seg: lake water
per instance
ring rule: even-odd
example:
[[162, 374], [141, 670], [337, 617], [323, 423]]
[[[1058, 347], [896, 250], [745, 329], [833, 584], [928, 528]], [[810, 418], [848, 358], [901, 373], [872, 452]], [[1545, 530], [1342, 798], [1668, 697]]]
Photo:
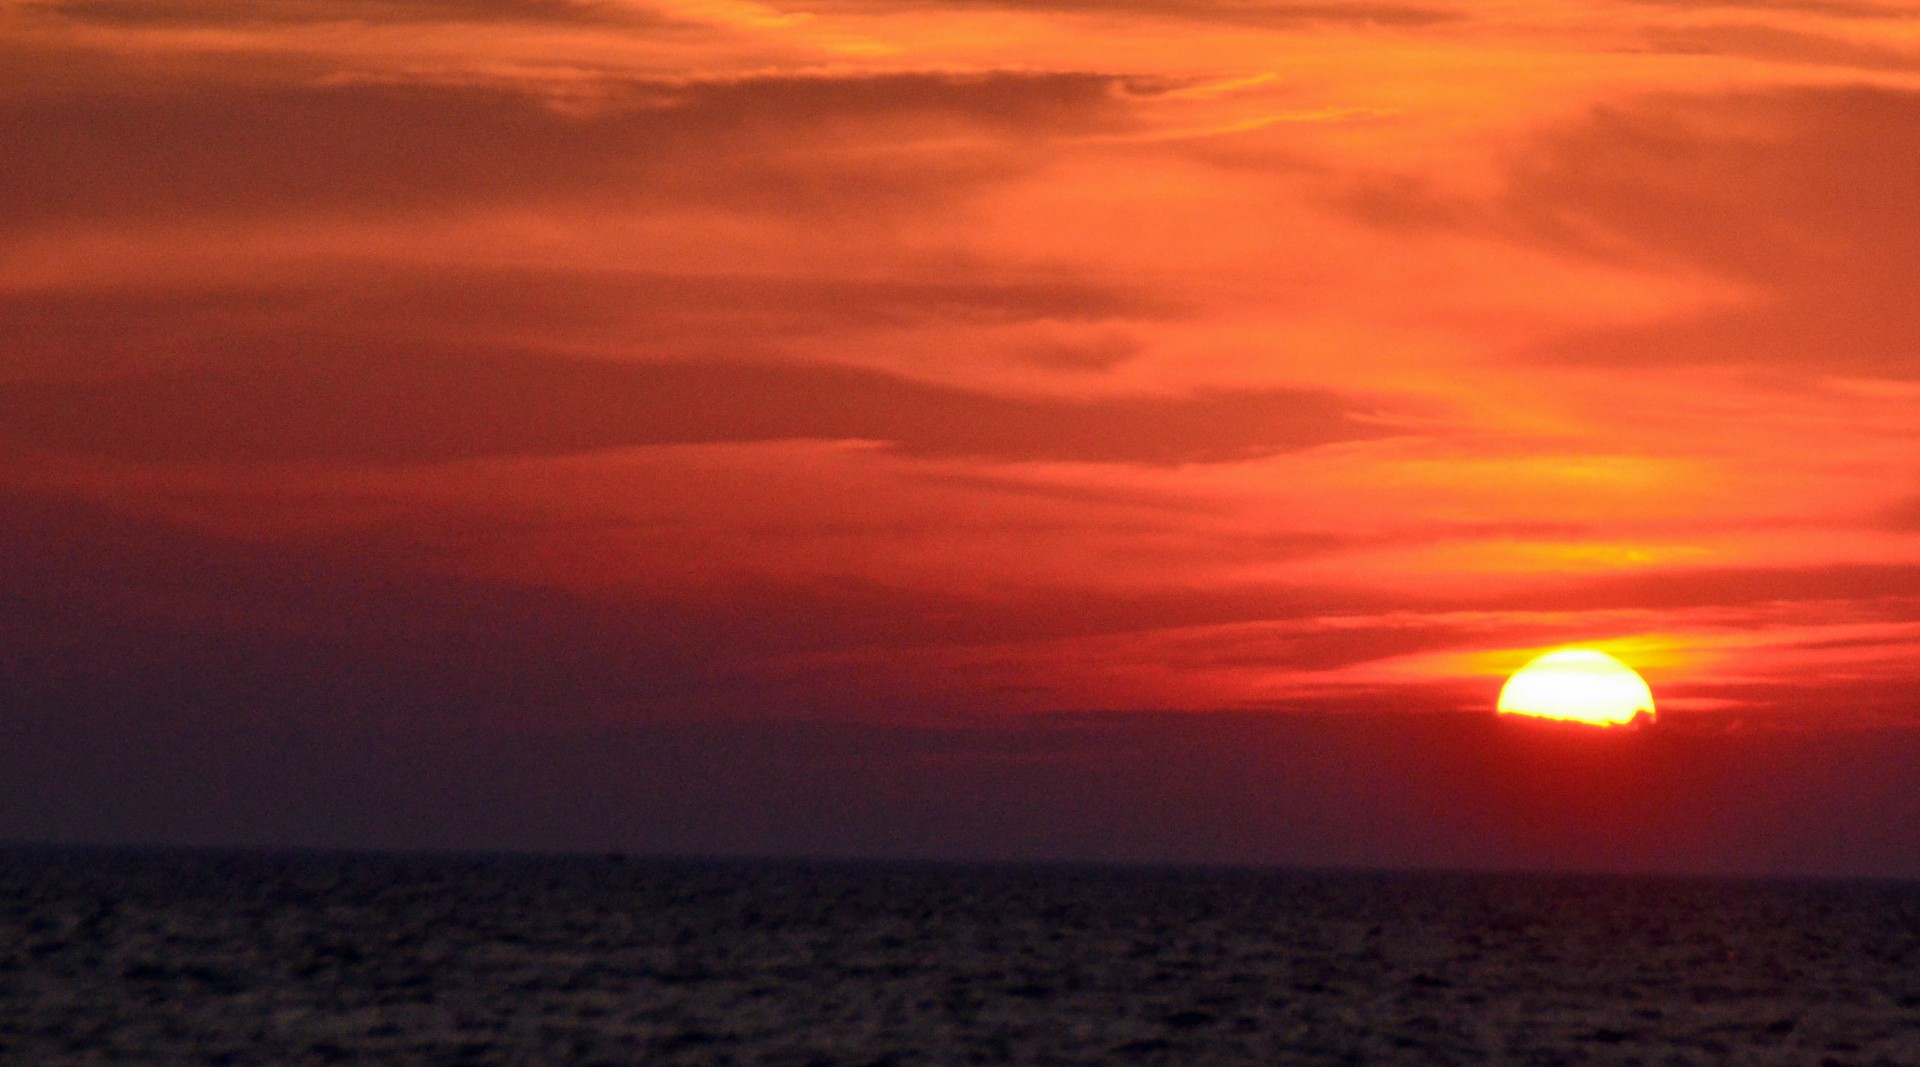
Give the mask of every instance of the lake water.
[[0, 1062], [26, 1064], [1072, 1064], [1920, 1064], [1920, 885], [1590, 877], [651, 861], [644, 860], [0, 851]]

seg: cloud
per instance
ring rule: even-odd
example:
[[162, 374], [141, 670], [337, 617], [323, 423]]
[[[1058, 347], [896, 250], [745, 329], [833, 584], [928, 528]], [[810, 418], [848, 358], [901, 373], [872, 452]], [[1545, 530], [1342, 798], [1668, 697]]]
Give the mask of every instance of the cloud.
[[554, 455], [646, 445], [817, 439], [875, 439], [916, 455], [1164, 464], [1234, 460], [1384, 435], [1338, 396], [1315, 390], [1273, 389], [1076, 400], [991, 395], [852, 367], [734, 363], [603, 363], [524, 355], [440, 355], [416, 352], [321, 352], [303, 360], [231, 370], [189, 370], [94, 383], [0, 386], [0, 433], [20, 447], [139, 460], [229, 462], [421, 463], [499, 456]]
[[1421, 28], [1460, 20], [1459, 12], [1436, 6], [1374, 2], [1301, 2], [1297, 0], [1042, 0], [945, 0], [937, 4], [921, 0], [827, 0], [809, 6], [822, 11], [868, 10], [892, 12], [937, 9], [949, 11], [982, 8], [1044, 13], [1091, 14], [1107, 17], [1142, 17], [1232, 23], [1264, 27], [1331, 23], [1387, 26], [1397, 28]]
[[[651, 210], [691, 202], [741, 212], [845, 215], [917, 209], [1032, 165], [1017, 144], [1065, 134], [1129, 128], [1128, 94], [1153, 91], [1147, 82], [1099, 73], [919, 73], [749, 77], [714, 81], [629, 81], [607, 84], [593, 109], [557, 109], [535, 95], [499, 86], [410, 83], [274, 85], [185, 83], [147, 92], [94, 86], [87, 92], [18, 91], [0, 102], [0, 124], [34, 151], [0, 154], [0, 229], [22, 230], [96, 222], [223, 220], [347, 213], [386, 216], [485, 204], [545, 206], [581, 200]], [[972, 151], [912, 151], [915, 143], [970, 134], [982, 140]]]
[[[612, 353], [697, 358], [711, 355], [719, 336], [736, 352], [787, 352], [814, 342], [829, 350], [864, 332], [938, 328], [992, 328], [1044, 322], [1050, 327], [1179, 316], [1187, 310], [1168, 293], [1067, 273], [999, 277], [990, 269], [950, 269], [932, 277], [837, 277], [825, 275], [678, 274], [609, 270], [442, 268], [426, 270], [352, 262], [251, 285], [151, 285], [0, 292], [0, 355], [13, 379], [123, 376], [132, 368], [323, 359], [328, 343], [349, 351], [463, 344], [492, 348], [513, 341]], [[1127, 348], [1110, 340], [1093, 352], [1112, 363], [1127, 357]]]
[[1898, 502], [1883, 513], [1882, 520], [1886, 528], [1901, 531], [1920, 532], [1920, 495]]
[[1850, 601], [1866, 612], [1878, 605], [1890, 617], [1920, 618], [1920, 563], [1833, 563], [1782, 567], [1706, 567], [1683, 570], [1660, 570], [1628, 575], [1585, 579], [1533, 593], [1501, 598], [1502, 607], [1553, 610], [1601, 610], [1615, 608], [1682, 609], [1714, 606], [1749, 606], [1775, 602]]
[[1555, 358], [1623, 366], [1701, 363], [1762, 366], [1809, 375], [1844, 373], [1906, 378], [1920, 376], [1920, 361], [1910, 340], [1920, 329], [1920, 306], [1910, 298], [1911, 279], [1920, 268], [1920, 228], [1914, 225], [1911, 169], [1885, 146], [1920, 140], [1920, 93], [1865, 87], [1820, 87], [1723, 96], [1661, 98], [1597, 111], [1587, 121], [1544, 138], [1522, 161], [1503, 212], [1538, 238], [1583, 255], [1709, 272], [1754, 291], [1752, 301], [1646, 325], [1590, 332], [1545, 350]]
[[[1343, 603], [1338, 593], [1314, 589], [1101, 591], [1074, 586], [954, 592], [915, 587], [912, 574], [887, 584], [821, 576], [778, 582], [743, 573], [587, 593], [442, 571], [426, 544], [473, 536], [470, 516], [451, 521], [422, 514], [383, 529], [262, 541], [203, 532], [110, 507], [54, 497], [0, 494], [0, 595], [10, 607], [0, 619], [0, 646], [8, 649], [0, 699], [11, 710], [51, 714], [72, 704], [100, 722], [154, 730], [363, 729], [400, 734], [426, 729], [582, 728], [609, 722], [798, 717], [907, 723], [941, 720], [952, 714], [1083, 706], [1071, 686], [1024, 696], [1005, 688], [1058, 674], [1049, 642], [1080, 635], [1121, 634], [1189, 622], [1310, 615]], [[1036, 643], [1010, 669], [991, 669], [956, 652]], [[486, 527], [494, 540], [515, 537], [510, 521], [499, 517]]]
[[1854, 19], [1901, 19], [1909, 17], [1910, 12], [1902, 6], [1849, 0], [1634, 0], [1643, 5], [1676, 8], [1692, 12], [1728, 11], [1782, 12]]
[[114, 508], [53, 497], [0, 495], [1, 594], [10, 608], [0, 620], [0, 644], [9, 649], [2, 698], [12, 712], [77, 704], [103, 724], [117, 717], [141, 730], [362, 729], [401, 734], [425, 728], [488, 729], [733, 715], [854, 717], [939, 708], [940, 694], [905, 691], [897, 669], [852, 671], [821, 665], [797, 674], [785, 660], [893, 640], [908, 648], [942, 636], [922, 620], [954, 605], [934, 596], [821, 582], [781, 584], [743, 580], [651, 595], [597, 596], [439, 572], [422, 558], [423, 519], [398, 532], [261, 542], [154, 521]]
[[1912, 71], [1920, 68], [1920, 54], [1889, 47], [1863, 44], [1836, 37], [1766, 25], [1722, 25], [1654, 28], [1646, 31], [1646, 39], [1658, 50], [1686, 54], [1708, 54], [1746, 56], [1777, 61], [1840, 67], [1871, 71]]
[[1909, 340], [1920, 328], [1920, 304], [1909, 298], [1909, 280], [1920, 268], [1920, 227], [1914, 226], [1910, 168], [1885, 146], [1920, 140], [1920, 93], [1887, 87], [1817, 86], [1706, 94], [1672, 92], [1634, 97], [1592, 108], [1582, 118], [1529, 136], [1508, 158], [1504, 192], [1483, 200], [1448, 193], [1429, 174], [1376, 173], [1354, 177], [1338, 201], [1348, 213], [1385, 230], [1434, 236], [1469, 234], [1518, 242], [1614, 267], [1677, 274], [1685, 286], [1698, 287], [1703, 277], [1719, 283], [1711, 298], [1655, 321], [1581, 331], [1536, 346], [1527, 354], [1540, 360], [1629, 368], [1686, 365], [1748, 366], [1811, 376], [1834, 374], [1904, 378], [1920, 377], [1920, 360]]
[[346, 22], [392, 24], [451, 22], [597, 24], [646, 25], [661, 21], [644, 7], [605, 0], [156, 0], [42, 0], [34, 6], [39, 17], [56, 16], [78, 22], [138, 26], [248, 26]]

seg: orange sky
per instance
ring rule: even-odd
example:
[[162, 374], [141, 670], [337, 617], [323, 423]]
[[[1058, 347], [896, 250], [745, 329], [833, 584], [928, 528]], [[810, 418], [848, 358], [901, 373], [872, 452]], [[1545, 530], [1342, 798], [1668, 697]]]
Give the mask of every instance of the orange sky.
[[9, 0], [0, 19], [0, 490], [17, 604], [90, 604], [59, 625], [24, 608], [9, 623], [19, 690], [56, 692], [87, 646], [154, 649], [153, 634], [257, 633], [324, 645], [343, 678], [427, 669], [362, 664], [370, 618], [446, 677], [482, 661], [513, 663], [490, 723], [694, 723], [735, 716], [937, 724], [1030, 712], [1487, 710], [1504, 674], [1541, 647], [1580, 641], [1612, 650], [1648, 675], [1667, 721], [1712, 731], [1920, 721], [1920, 213], [1920, 15], [1878, 2], [1380, 2], [908, 0]]

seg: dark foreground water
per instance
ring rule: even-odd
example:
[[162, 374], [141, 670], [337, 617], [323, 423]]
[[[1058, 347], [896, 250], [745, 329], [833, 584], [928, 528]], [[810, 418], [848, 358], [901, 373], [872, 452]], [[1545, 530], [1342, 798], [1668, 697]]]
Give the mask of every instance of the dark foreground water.
[[1920, 886], [1547, 877], [1114, 870], [180, 854], [121, 855], [0, 851], [0, 1061], [9, 1064], [550, 1064], [1373, 1063], [1920, 1064]]

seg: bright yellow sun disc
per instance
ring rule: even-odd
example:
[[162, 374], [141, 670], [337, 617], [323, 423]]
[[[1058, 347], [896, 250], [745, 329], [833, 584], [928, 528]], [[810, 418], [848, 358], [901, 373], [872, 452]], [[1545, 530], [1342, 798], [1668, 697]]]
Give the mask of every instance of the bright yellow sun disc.
[[1538, 656], [1513, 675], [1502, 688], [1497, 705], [1497, 712], [1603, 726], [1628, 724], [1643, 715], [1650, 721], [1654, 714], [1653, 698], [1646, 682], [1631, 668], [1607, 653], [1586, 649], [1564, 649]]

